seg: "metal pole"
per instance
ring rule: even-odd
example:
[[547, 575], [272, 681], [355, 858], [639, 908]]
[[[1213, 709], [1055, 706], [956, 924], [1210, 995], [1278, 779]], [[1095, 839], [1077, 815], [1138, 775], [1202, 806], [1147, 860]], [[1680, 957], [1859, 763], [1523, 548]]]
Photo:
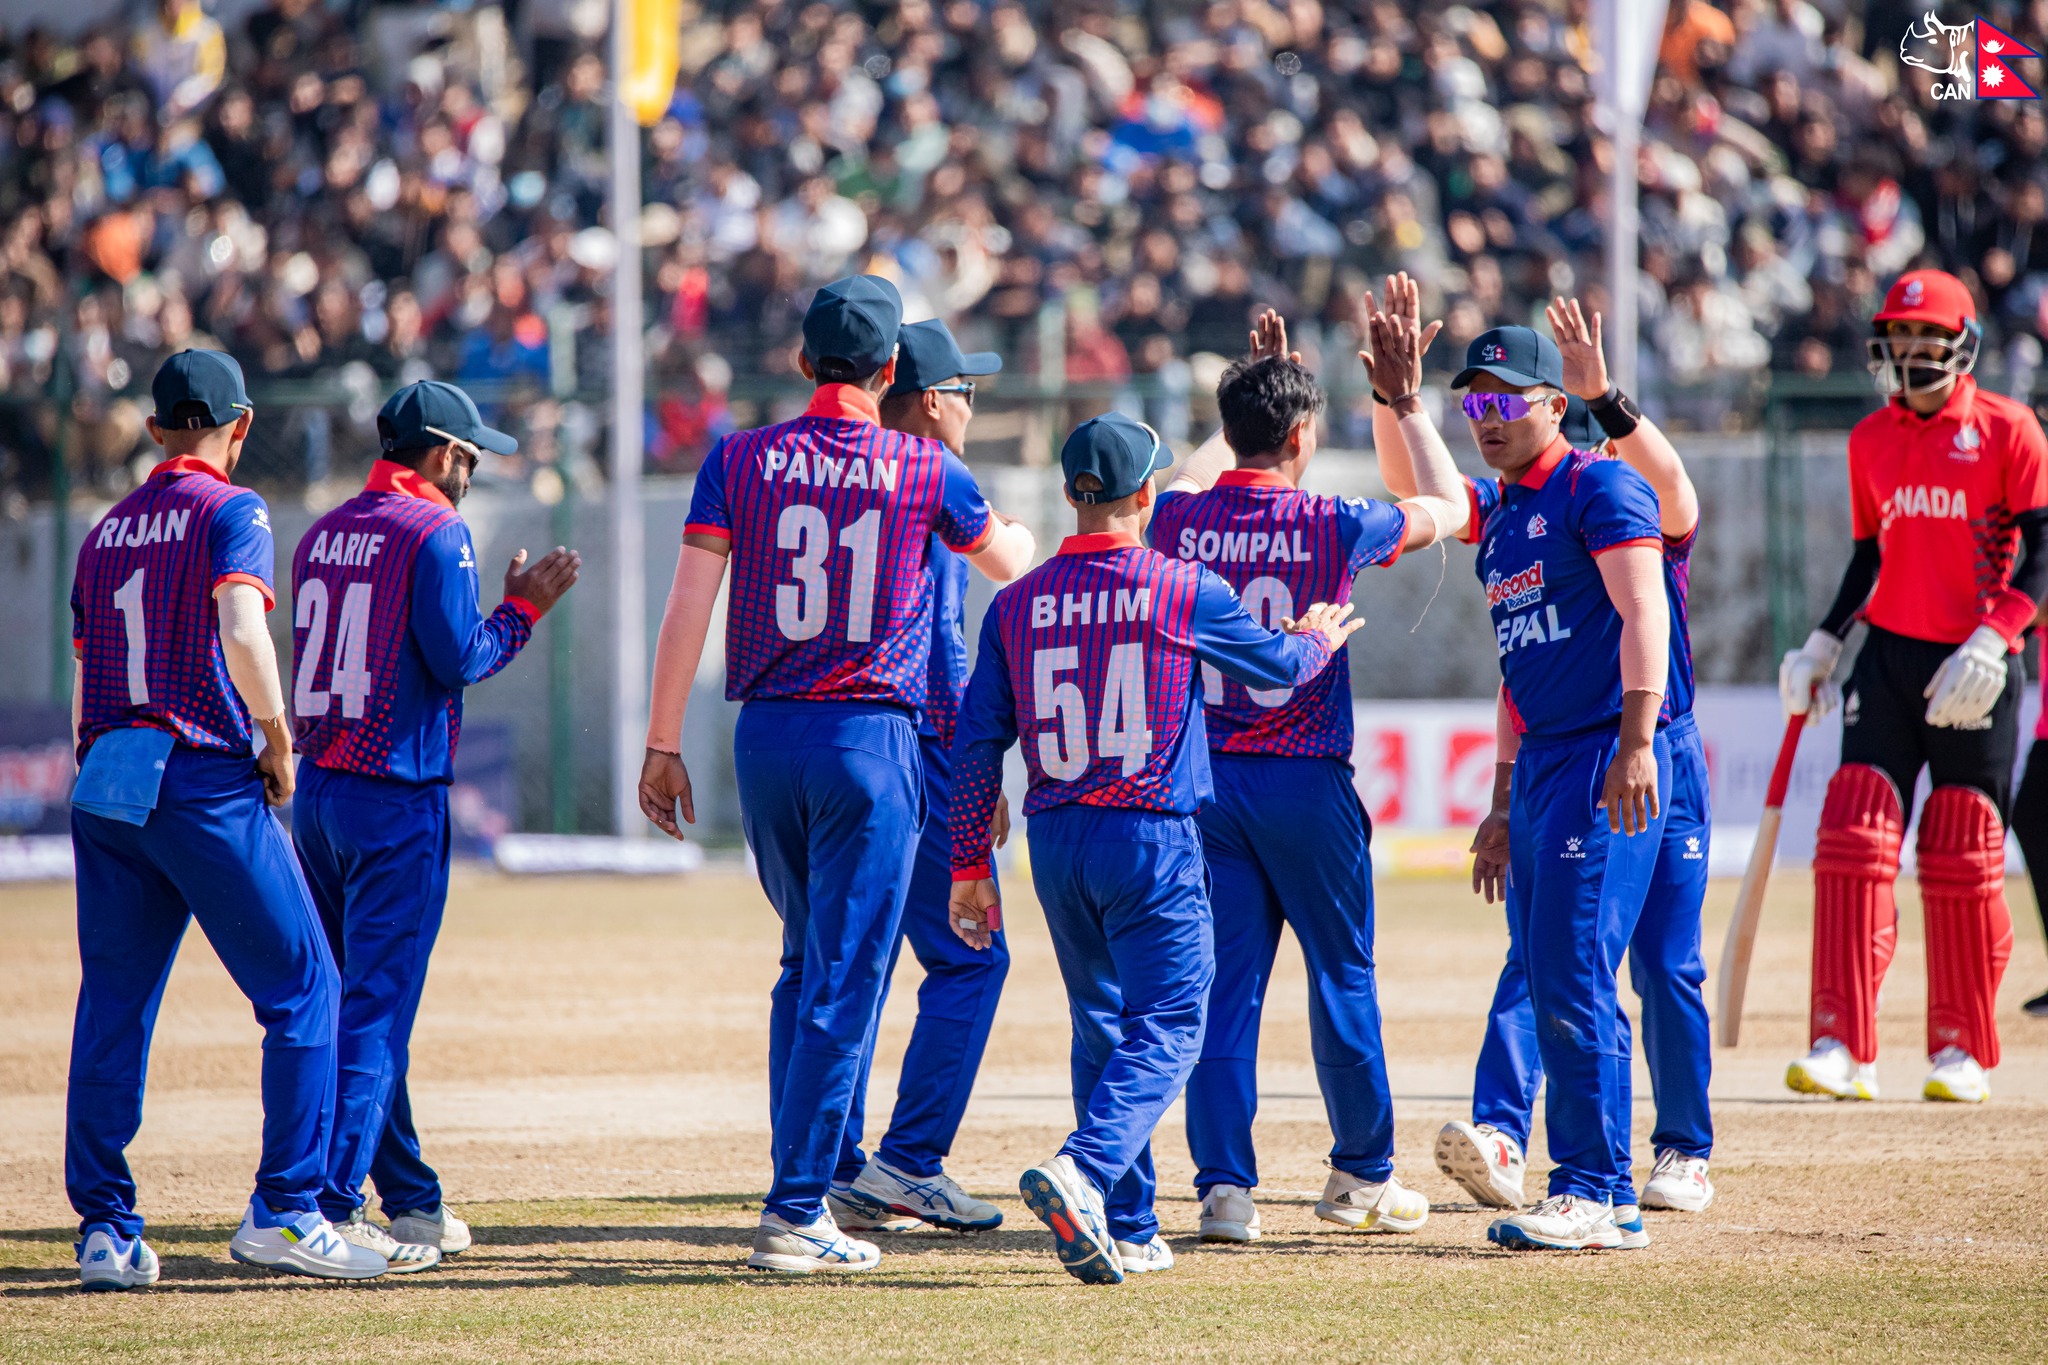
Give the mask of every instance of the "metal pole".
[[1598, 65], [1593, 81], [1613, 153], [1610, 181], [1610, 215], [1606, 267], [1609, 304], [1604, 321], [1607, 359], [1614, 382], [1626, 392], [1637, 392], [1638, 331], [1637, 282], [1639, 225], [1637, 159], [1642, 124], [1667, 8], [1666, 0], [1595, 0], [1594, 20]]
[[72, 408], [75, 388], [69, 358], [71, 352], [69, 329], [66, 325], [56, 360], [52, 389], [57, 408], [57, 424], [51, 458], [52, 536], [51, 607], [49, 635], [50, 649], [50, 696], [53, 703], [69, 704], [73, 682], [70, 609], [70, 595], [74, 568], [69, 534], [70, 494], [69, 465], [77, 426]]
[[1614, 164], [1611, 175], [1612, 228], [1607, 241], [1607, 288], [1609, 303], [1603, 340], [1613, 382], [1626, 393], [1637, 394], [1638, 329], [1637, 270], [1639, 228], [1637, 159], [1639, 144], [1638, 120], [1623, 114], [1617, 119], [1611, 140]]
[[[575, 776], [575, 706], [573, 694], [574, 593], [563, 597], [550, 612], [548, 621], [550, 825], [555, 834], [576, 832], [578, 803]], [[573, 545], [576, 485], [565, 440], [564, 405], [575, 398], [577, 385], [576, 354], [577, 311], [564, 304], [558, 304], [549, 312], [551, 388], [556, 416], [554, 438], [556, 469], [561, 481], [561, 495], [551, 509], [551, 539], [554, 544]]]
[[647, 654], [641, 482], [644, 371], [639, 226], [641, 208], [639, 124], [620, 97], [620, 82], [630, 63], [625, 0], [614, 0], [611, 46], [610, 152], [610, 217], [618, 248], [612, 298], [612, 383], [610, 469], [611, 552], [614, 558], [613, 593], [612, 791], [614, 832], [623, 835], [644, 832], [645, 822], [639, 818], [636, 793], [647, 715]]

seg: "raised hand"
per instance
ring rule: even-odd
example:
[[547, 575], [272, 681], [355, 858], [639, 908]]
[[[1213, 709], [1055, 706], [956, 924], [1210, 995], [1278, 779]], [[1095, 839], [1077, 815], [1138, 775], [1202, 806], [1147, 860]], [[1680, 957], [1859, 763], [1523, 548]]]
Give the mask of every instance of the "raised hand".
[[1598, 399], [1608, 392], [1610, 381], [1602, 347], [1602, 319], [1598, 311], [1592, 314], [1590, 324], [1577, 298], [1568, 299], [1559, 296], [1546, 306], [1545, 313], [1562, 357], [1564, 383], [1567, 391], [1587, 401]]
[[1419, 393], [1422, 382], [1422, 361], [1443, 326], [1441, 320], [1424, 325], [1420, 318], [1420, 287], [1405, 271], [1385, 278], [1385, 308], [1375, 307], [1370, 291], [1365, 295], [1366, 325], [1369, 349], [1359, 353], [1380, 396], [1391, 402]]
[[1275, 309], [1268, 308], [1259, 315], [1250, 334], [1249, 355], [1253, 361], [1280, 356], [1285, 356], [1298, 364], [1303, 360], [1300, 353], [1289, 349], [1285, 322]]
[[528, 552], [522, 548], [513, 557], [504, 578], [504, 597], [517, 597], [531, 603], [538, 615], [544, 615], [576, 582], [580, 571], [581, 555], [558, 545], [531, 568], [524, 568]]
[[678, 812], [683, 822], [694, 824], [693, 794], [687, 768], [679, 755], [648, 748], [636, 792], [642, 813], [653, 823], [678, 841], [685, 837], [677, 822]]
[[1322, 634], [1333, 652], [1343, 648], [1349, 637], [1364, 625], [1363, 618], [1347, 620], [1355, 608], [1349, 602], [1341, 604], [1317, 603], [1310, 606], [1297, 618], [1284, 618], [1280, 623], [1282, 631], [1291, 634]]

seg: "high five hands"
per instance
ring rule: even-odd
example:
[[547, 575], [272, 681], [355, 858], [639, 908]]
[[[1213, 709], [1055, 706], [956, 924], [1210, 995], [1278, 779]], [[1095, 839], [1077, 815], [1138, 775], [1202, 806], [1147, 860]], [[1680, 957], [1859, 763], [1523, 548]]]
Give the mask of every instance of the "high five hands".
[[1420, 287], [1405, 271], [1385, 278], [1385, 308], [1378, 307], [1370, 291], [1364, 296], [1362, 321], [1369, 349], [1358, 352], [1376, 392], [1390, 403], [1403, 401], [1419, 393], [1422, 381], [1422, 360], [1444, 324], [1440, 321], [1421, 323]]

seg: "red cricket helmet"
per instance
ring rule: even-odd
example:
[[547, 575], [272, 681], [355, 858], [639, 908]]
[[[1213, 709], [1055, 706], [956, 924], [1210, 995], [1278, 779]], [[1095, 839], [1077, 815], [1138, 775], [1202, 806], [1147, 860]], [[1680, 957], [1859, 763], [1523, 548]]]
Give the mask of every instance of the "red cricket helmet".
[[[1878, 334], [1868, 341], [1869, 368], [1882, 392], [1891, 397], [1939, 390], [1974, 369], [1983, 339], [1973, 296], [1961, 280], [1941, 270], [1924, 269], [1907, 272], [1893, 283], [1873, 321]], [[1941, 329], [1946, 335], [1894, 335], [1888, 323], [1919, 323]]]

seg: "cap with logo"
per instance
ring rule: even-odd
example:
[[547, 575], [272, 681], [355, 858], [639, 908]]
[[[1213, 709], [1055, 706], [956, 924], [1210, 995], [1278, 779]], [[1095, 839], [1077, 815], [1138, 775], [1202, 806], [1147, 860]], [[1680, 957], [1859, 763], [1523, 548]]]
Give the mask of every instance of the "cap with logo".
[[[1120, 413], [1113, 412], [1085, 421], [1066, 439], [1060, 454], [1066, 491], [1076, 503], [1097, 504], [1113, 502], [1137, 492], [1155, 473], [1171, 464], [1172, 454], [1152, 428]], [[1102, 484], [1098, 491], [1081, 491], [1075, 487], [1078, 480], [1090, 473]]]
[[1575, 395], [1568, 395], [1566, 412], [1559, 430], [1573, 450], [1592, 451], [1603, 447], [1609, 440], [1607, 433], [1599, 426], [1587, 404]]
[[1453, 381], [1453, 387], [1467, 387], [1479, 373], [1489, 373], [1511, 384], [1523, 387], [1542, 385], [1563, 389], [1563, 364], [1561, 354], [1553, 341], [1528, 327], [1504, 325], [1482, 333], [1468, 346], [1464, 368]]
[[817, 291], [802, 322], [803, 354], [819, 379], [829, 382], [856, 382], [869, 377], [886, 365], [897, 346], [903, 310], [900, 293], [888, 280], [872, 275], [857, 275], [829, 283]]
[[384, 452], [401, 452], [437, 446], [451, 440], [470, 444], [494, 454], [511, 455], [519, 449], [515, 438], [485, 424], [475, 403], [460, 387], [440, 381], [424, 380], [400, 388], [384, 405], [377, 417], [377, 429]]
[[1874, 319], [1878, 324], [1896, 321], [1926, 323], [1961, 333], [1976, 320], [1975, 302], [1967, 287], [1953, 275], [1938, 270], [1925, 269], [1908, 272], [1893, 283]]
[[963, 353], [944, 321], [931, 320], [903, 325], [897, 335], [897, 375], [887, 394], [892, 397], [923, 391], [954, 377], [978, 377], [997, 373], [1003, 368], [1000, 356], [992, 352]]
[[231, 424], [243, 413], [253, 410], [247, 396], [242, 368], [231, 356], [219, 351], [189, 349], [172, 355], [161, 366], [151, 382], [156, 422], [161, 429], [194, 430], [215, 428]]

